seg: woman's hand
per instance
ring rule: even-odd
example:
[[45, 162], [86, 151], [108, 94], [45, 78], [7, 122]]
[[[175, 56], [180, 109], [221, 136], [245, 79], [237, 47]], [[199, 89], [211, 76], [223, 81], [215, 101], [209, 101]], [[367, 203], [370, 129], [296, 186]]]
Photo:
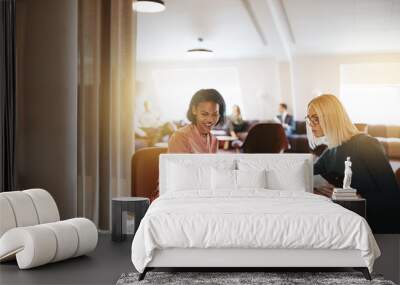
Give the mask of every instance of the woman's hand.
[[314, 189], [314, 194], [322, 195], [327, 197], [330, 198], [331, 198], [332, 194], [333, 194], [334, 186], [330, 184], [322, 186], [315, 188]]

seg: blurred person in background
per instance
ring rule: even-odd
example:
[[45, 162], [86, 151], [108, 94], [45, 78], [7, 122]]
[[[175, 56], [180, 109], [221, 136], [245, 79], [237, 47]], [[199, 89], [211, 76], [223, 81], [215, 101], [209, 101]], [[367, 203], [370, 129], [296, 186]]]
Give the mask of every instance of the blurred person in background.
[[276, 121], [282, 124], [283, 127], [287, 136], [291, 135], [294, 132], [295, 128], [295, 122], [293, 116], [288, 113], [287, 110], [287, 104], [283, 103], [281, 103], [280, 105], [279, 103], [278, 114], [275, 118]]

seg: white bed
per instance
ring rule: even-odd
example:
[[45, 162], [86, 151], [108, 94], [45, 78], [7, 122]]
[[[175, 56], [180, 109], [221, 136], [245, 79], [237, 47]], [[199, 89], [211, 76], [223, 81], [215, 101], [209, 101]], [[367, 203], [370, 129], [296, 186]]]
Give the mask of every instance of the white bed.
[[374, 260], [381, 254], [367, 223], [363, 218], [321, 196], [312, 194], [312, 156], [307, 154], [256, 154], [210, 155], [167, 154], [160, 157], [160, 197], [153, 202], [141, 223], [132, 243], [132, 262], [143, 278], [148, 269], [156, 267], [335, 267], [350, 267], [361, 268], [367, 279], [372, 271]]

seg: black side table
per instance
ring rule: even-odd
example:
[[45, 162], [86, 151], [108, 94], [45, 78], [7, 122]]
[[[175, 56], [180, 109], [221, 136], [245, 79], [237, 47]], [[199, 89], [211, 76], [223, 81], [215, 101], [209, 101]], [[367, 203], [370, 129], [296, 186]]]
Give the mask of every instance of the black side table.
[[362, 198], [357, 198], [353, 199], [332, 199], [333, 202], [342, 206], [343, 207], [356, 213], [362, 217], [366, 219], [366, 199]]
[[133, 213], [135, 226], [134, 229], [134, 235], [138, 228], [140, 223], [146, 212], [150, 204], [150, 200], [148, 198], [138, 197], [119, 197], [112, 199], [112, 241], [122, 241], [126, 239], [126, 234], [124, 234], [127, 225], [126, 216], [123, 212], [128, 212]]

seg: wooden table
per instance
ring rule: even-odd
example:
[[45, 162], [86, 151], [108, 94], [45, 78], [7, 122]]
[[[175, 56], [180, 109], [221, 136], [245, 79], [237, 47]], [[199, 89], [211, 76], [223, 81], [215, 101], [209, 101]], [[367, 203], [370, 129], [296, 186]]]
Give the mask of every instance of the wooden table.
[[223, 149], [225, 149], [225, 150], [229, 149], [230, 143], [231, 142], [235, 140], [237, 140], [237, 138], [236, 137], [228, 136], [216, 136], [216, 137], [218, 141], [219, 142], [223, 142]]

